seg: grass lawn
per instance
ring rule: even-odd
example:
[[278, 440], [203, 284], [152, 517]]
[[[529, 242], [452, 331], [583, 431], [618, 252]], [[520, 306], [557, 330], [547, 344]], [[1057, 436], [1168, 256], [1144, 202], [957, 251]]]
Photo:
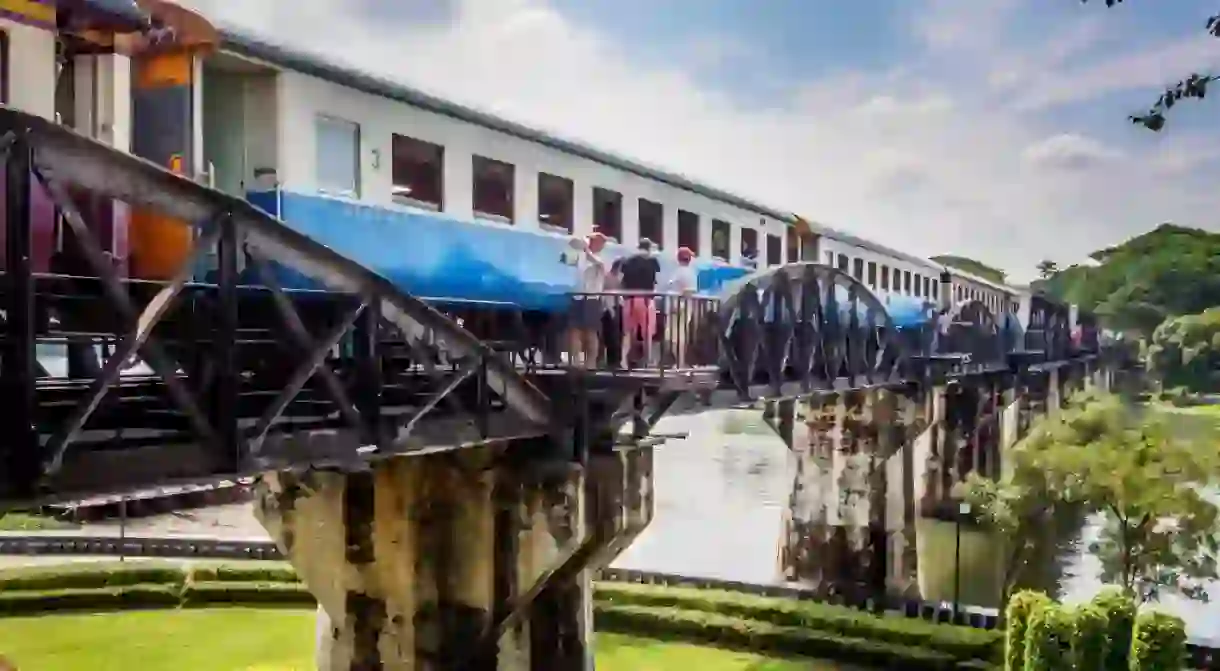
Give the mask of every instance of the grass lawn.
[[[0, 653], [14, 662], [21, 671], [180, 671], [313, 671], [314, 610], [235, 608], [200, 610], [133, 611], [113, 613], [12, 618], [0, 618]], [[699, 669], [710, 671], [833, 671], [839, 667], [809, 660], [795, 661], [772, 659], [750, 654], [601, 633], [597, 639], [598, 668], [607, 671], [658, 671]]]

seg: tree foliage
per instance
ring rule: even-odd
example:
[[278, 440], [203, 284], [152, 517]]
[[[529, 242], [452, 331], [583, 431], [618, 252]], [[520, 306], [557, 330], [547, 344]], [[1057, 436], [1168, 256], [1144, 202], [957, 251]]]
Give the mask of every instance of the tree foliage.
[[1006, 592], [1021, 572], [1039, 528], [1049, 526], [1056, 511], [1075, 505], [1102, 518], [1102, 531], [1090, 548], [1102, 563], [1102, 580], [1119, 586], [1134, 599], [1155, 600], [1168, 590], [1196, 599], [1206, 599], [1203, 582], [1217, 577], [1217, 522], [1220, 510], [1201, 493], [1218, 475], [1216, 450], [1211, 444], [1175, 437], [1159, 414], [1139, 410], [1113, 395], [1091, 392], [1076, 395], [1060, 413], [1036, 423], [1028, 436], [1004, 455], [1014, 465], [999, 483], [972, 476], [957, 491], [981, 511], [982, 518], [1005, 536], [1014, 560], [1005, 568]]
[[1146, 357], [1149, 373], [1158, 379], [1164, 387], [1184, 387], [1192, 391], [1211, 392], [1220, 391], [1220, 306], [1195, 315], [1187, 315], [1166, 319], [1153, 333]]
[[[1192, 73], [1165, 89], [1146, 113], [1130, 115], [1129, 120], [1133, 123], [1144, 127], [1155, 132], [1162, 130], [1166, 122], [1166, 114], [1178, 103], [1184, 100], [1201, 100], [1205, 98], [1210, 84], [1220, 78], [1215, 75]], [[1204, 26], [1207, 33], [1213, 37], [1220, 37], [1220, 13], [1207, 18]], [[1123, 0], [1104, 0], [1105, 6], [1111, 8], [1123, 3]], [[1090, 0], [1081, 0], [1083, 4]]]
[[955, 268], [993, 282], [1002, 284], [1006, 282], [1006, 274], [1001, 270], [988, 265], [974, 259], [955, 255], [940, 255], [929, 258], [934, 262]]
[[1220, 306], [1220, 234], [1166, 223], [1149, 232], [1130, 239], [1116, 246], [1099, 250], [1090, 255], [1096, 265], [1074, 265], [1034, 283], [1033, 287], [1099, 315], [1108, 328], [1130, 332], [1141, 337], [1148, 337], [1166, 318], [1202, 312], [1208, 308]]
[[1058, 271], [1058, 264], [1052, 260], [1047, 259], [1040, 262], [1037, 266], [1040, 279], [1047, 279], [1051, 277]]

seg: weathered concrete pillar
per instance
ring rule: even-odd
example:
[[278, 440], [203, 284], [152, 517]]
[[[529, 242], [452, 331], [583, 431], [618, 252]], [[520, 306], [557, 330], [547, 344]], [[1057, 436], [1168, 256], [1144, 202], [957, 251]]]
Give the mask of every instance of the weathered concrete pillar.
[[336, 671], [384, 669], [390, 671], [457, 669], [584, 669], [590, 662], [589, 574], [635, 529], [642, 529], [651, 518], [651, 448], [593, 457], [588, 467], [575, 466], [542, 482], [531, 476], [529, 467], [503, 465], [500, 449], [479, 448], [444, 454], [390, 459], [372, 465], [370, 471], [351, 473], [323, 471], [266, 474], [257, 486], [256, 515], [288, 557], [325, 612], [319, 627], [329, 631], [319, 643], [318, 668]]
[[839, 594], [851, 602], [862, 603], [871, 598], [904, 593], [915, 588], [915, 561], [914, 536], [906, 534], [915, 517], [912, 450], [905, 449], [924, 424], [921, 402], [884, 390], [832, 393], [812, 401], [806, 416], [808, 440], [795, 442], [796, 473], [781, 553], [781, 568], [788, 579], [808, 583], [827, 594]]

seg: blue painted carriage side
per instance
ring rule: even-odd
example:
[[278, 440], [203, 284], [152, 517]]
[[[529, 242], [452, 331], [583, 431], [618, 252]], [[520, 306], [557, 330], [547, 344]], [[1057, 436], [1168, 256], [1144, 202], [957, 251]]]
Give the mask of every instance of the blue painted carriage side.
[[[438, 213], [364, 204], [330, 197], [282, 191], [247, 194], [251, 202], [286, 221], [292, 227], [373, 270], [413, 295], [443, 302], [472, 301], [510, 304], [532, 310], [555, 311], [566, 309], [568, 295], [577, 288], [578, 270], [564, 261], [569, 236], [499, 224], [460, 220]], [[697, 264], [700, 291], [712, 293], [725, 283], [749, 271], [700, 260]], [[286, 288], [323, 288], [316, 282], [282, 266], [277, 268], [278, 279]], [[662, 267], [662, 283], [673, 273], [678, 264], [671, 253], [657, 255]], [[625, 255], [628, 250], [612, 244], [604, 255], [609, 261]], [[243, 279], [257, 284], [256, 276]]]

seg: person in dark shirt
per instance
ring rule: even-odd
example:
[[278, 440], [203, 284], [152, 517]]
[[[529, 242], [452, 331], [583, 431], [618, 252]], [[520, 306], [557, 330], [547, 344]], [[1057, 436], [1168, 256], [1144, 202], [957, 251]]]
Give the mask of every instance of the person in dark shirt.
[[656, 315], [653, 295], [656, 291], [657, 279], [661, 269], [658, 260], [652, 255], [652, 243], [648, 238], [641, 238], [637, 253], [623, 260], [619, 270], [621, 278], [621, 288], [627, 292], [641, 292], [649, 295], [632, 295], [627, 298], [624, 311], [624, 326], [621, 359], [621, 366], [627, 369], [631, 345], [637, 331], [642, 332], [645, 356], [644, 368], [650, 366], [652, 357], [652, 342], [656, 328]]

